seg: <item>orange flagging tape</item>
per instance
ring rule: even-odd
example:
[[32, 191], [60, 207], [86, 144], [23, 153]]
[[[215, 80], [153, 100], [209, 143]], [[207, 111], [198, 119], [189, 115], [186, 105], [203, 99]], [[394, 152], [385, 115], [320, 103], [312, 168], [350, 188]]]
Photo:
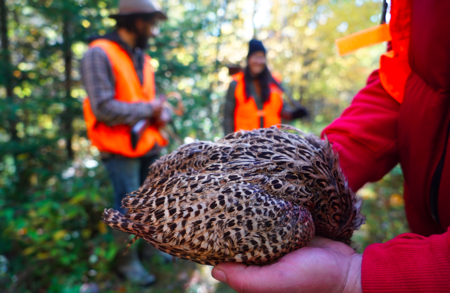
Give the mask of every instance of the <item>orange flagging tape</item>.
[[340, 38], [335, 41], [338, 48], [339, 54], [342, 56], [350, 53], [361, 48], [371, 46], [380, 43], [392, 40], [388, 24], [381, 24], [381, 25], [360, 31], [344, 37]]

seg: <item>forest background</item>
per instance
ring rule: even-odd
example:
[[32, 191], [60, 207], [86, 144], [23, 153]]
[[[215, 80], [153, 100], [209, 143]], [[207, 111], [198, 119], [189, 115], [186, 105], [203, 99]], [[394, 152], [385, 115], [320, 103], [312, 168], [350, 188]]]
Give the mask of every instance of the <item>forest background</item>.
[[[95, 148], [88, 142], [81, 109], [85, 93], [80, 82], [79, 62], [87, 48], [86, 40], [88, 36], [113, 30], [115, 22], [107, 17], [117, 6], [117, 1], [107, 0], [0, 0], [0, 256], [0, 292], [87, 292], [96, 286], [103, 292], [135, 292], [131, 285], [121, 282], [112, 269], [117, 246], [113, 241], [110, 229], [100, 222], [101, 211], [112, 204], [112, 188]], [[183, 142], [198, 140], [216, 140], [223, 135], [221, 124], [224, 94], [230, 81], [227, 65], [244, 65], [248, 41], [253, 37], [263, 40], [268, 49], [268, 61], [271, 69], [282, 74], [284, 84], [295, 99], [299, 100], [311, 113], [309, 120], [293, 123], [300, 129], [318, 134], [349, 105], [355, 93], [362, 87], [371, 71], [377, 68], [379, 57], [385, 50], [385, 44], [363, 49], [344, 57], [338, 56], [334, 43], [336, 38], [379, 24], [382, 4], [380, 0], [204, 0], [192, 1], [168, 0], [162, 3], [170, 18], [162, 25], [160, 35], [151, 41], [149, 50], [156, 73], [156, 83], [161, 92], [176, 90], [182, 94], [187, 110], [184, 116], [174, 118], [174, 129]], [[379, 183], [367, 185], [357, 193], [365, 200], [363, 210], [368, 220], [354, 238], [360, 252], [370, 243], [385, 241], [407, 230], [402, 197], [402, 173], [397, 167]], [[209, 275], [210, 267], [196, 265], [187, 261], [167, 262], [153, 251], [144, 264], [158, 276], [158, 284], [144, 292], [233, 292], [229, 288], [212, 280]], [[181, 141], [172, 140], [168, 151], [178, 147]]]

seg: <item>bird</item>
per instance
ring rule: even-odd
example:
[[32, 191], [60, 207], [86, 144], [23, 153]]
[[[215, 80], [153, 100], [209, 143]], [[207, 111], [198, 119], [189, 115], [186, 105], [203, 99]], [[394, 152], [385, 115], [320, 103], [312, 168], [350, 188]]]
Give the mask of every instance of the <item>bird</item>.
[[338, 156], [327, 139], [322, 140], [313, 134], [307, 134], [287, 124], [249, 131], [240, 131], [229, 134], [216, 142], [198, 141], [183, 145], [171, 153], [162, 157], [150, 166], [148, 176], [141, 187], [124, 198], [121, 205], [128, 210], [125, 215], [113, 209], [105, 209], [101, 221], [113, 228], [142, 238], [158, 249], [173, 256], [205, 265], [215, 265], [225, 262], [238, 262], [250, 265], [261, 265], [273, 263], [283, 256], [308, 244], [317, 235], [350, 245], [352, 235], [364, 222], [364, 217], [361, 213], [361, 201], [350, 188], [340, 168]]

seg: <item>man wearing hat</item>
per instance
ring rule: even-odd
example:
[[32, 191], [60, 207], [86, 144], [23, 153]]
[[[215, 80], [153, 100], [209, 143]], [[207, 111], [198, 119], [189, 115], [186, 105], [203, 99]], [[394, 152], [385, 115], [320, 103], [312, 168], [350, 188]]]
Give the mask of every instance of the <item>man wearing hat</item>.
[[243, 71], [233, 75], [233, 81], [231, 82], [226, 96], [224, 118], [224, 133], [227, 134], [237, 131], [244, 130], [253, 130], [259, 128], [266, 128], [275, 125], [281, 124], [282, 119], [289, 121], [307, 116], [308, 112], [304, 107], [299, 106], [294, 110], [283, 103], [282, 95], [284, 91], [280, 83], [281, 79], [276, 79], [269, 70], [267, 66], [266, 50], [262, 42], [253, 38], [249, 43], [249, 49], [247, 57], [247, 66]]
[[[159, 156], [161, 148], [168, 143], [158, 130], [170, 120], [171, 113], [155, 95], [154, 73], [151, 64], [151, 58], [144, 51], [147, 46], [149, 38], [155, 35], [157, 22], [168, 19], [153, 0], [120, 0], [119, 14], [111, 15], [117, 22], [115, 31], [108, 34], [90, 39], [89, 49], [81, 62], [81, 76], [88, 96], [83, 105], [88, 136], [93, 145], [97, 147], [114, 187], [115, 200], [115, 208], [125, 212], [121, 207], [121, 200], [129, 193], [138, 189], [148, 174], [148, 168]], [[120, 250], [116, 257], [118, 272], [130, 282], [146, 287], [155, 281], [155, 277], [146, 271], [139, 260], [135, 244], [126, 255]], [[140, 121], [149, 121], [149, 127], [145, 128], [136, 145], [131, 143], [131, 129]], [[120, 245], [126, 242], [127, 234], [115, 231], [113, 236]]]

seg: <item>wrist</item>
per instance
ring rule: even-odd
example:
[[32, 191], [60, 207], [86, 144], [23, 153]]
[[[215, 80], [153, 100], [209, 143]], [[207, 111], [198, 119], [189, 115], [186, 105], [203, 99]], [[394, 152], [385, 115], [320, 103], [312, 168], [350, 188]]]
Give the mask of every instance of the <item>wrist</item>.
[[343, 293], [362, 293], [361, 275], [362, 259], [362, 255], [360, 254], [353, 254], [351, 259], [350, 266], [348, 271], [346, 283], [344, 288]]

